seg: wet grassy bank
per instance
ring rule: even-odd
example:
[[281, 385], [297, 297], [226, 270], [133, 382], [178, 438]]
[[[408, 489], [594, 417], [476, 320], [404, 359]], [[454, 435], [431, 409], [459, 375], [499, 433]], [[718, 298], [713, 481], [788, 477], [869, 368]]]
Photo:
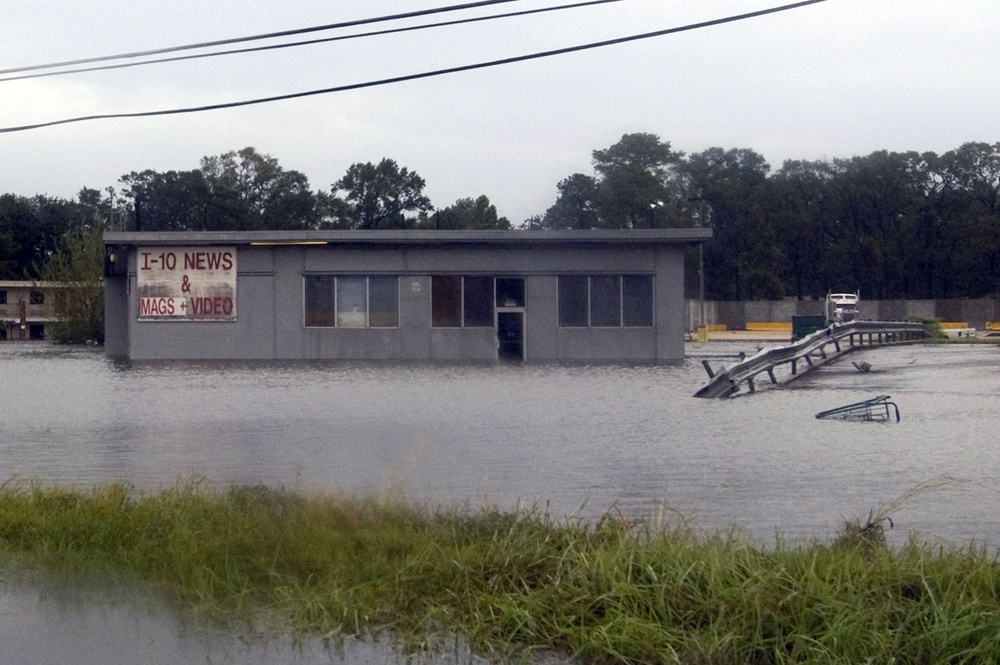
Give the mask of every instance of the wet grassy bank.
[[757, 545], [737, 532], [705, 537], [687, 528], [633, 523], [609, 516], [594, 525], [551, 519], [543, 514], [427, 508], [396, 501], [296, 494], [259, 487], [236, 487], [218, 493], [189, 482], [160, 493], [144, 493], [122, 484], [82, 492], [10, 481], [0, 489], [0, 553], [10, 566], [28, 566], [67, 575], [108, 575], [150, 583], [203, 614], [299, 635], [367, 635], [383, 631], [413, 646], [461, 634], [476, 650], [510, 659], [553, 650], [589, 662], [674, 663], [833, 663], [856, 662], [936, 663], [994, 662], [1000, 652], [1000, 566], [992, 552], [976, 547], [931, 547], [913, 542], [892, 551], [884, 546], [879, 518], [850, 526], [826, 543]]

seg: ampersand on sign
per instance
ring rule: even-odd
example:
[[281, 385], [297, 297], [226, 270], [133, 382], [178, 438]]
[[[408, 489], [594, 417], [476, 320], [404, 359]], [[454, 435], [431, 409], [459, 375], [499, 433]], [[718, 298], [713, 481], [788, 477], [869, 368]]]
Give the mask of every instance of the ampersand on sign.
[[189, 293], [191, 289], [189, 278], [186, 274], [182, 279], [182, 283], [181, 288], [182, 292]]

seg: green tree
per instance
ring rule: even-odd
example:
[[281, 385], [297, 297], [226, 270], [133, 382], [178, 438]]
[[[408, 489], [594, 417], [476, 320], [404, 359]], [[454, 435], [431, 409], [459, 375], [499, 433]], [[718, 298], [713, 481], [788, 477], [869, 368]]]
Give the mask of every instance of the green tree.
[[277, 229], [315, 229], [319, 221], [315, 197], [310, 189], [307, 177], [302, 172], [282, 168], [275, 157], [257, 152], [252, 146], [236, 151], [231, 151], [216, 157], [206, 157], [201, 160], [201, 172], [207, 185], [216, 227], [244, 230]]
[[38, 270], [40, 281], [59, 284], [61, 288], [56, 292], [53, 306], [57, 321], [50, 325], [51, 337], [56, 343], [104, 343], [104, 297], [103, 274], [104, 249], [103, 240], [104, 224], [78, 225], [66, 234], [60, 242], [58, 248]]
[[708, 211], [699, 214], [714, 231], [714, 239], [705, 247], [706, 265], [706, 292], [713, 298], [731, 300], [781, 298], [784, 294], [784, 287], [780, 277], [784, 268], [781, 248], [777, 241], [774, 220], [774, 200], [767, 176], [770, 167], [762, 156], [750, 149], [733, 149], [711, 148], [689, 157], [683, 168], [687, 178], [688, 196], [703, 211], [707, 205]]
[[513, 228], [510, 222], [506, 217], [499, 217], [496, 208], [484, 194], [475, 199], [465, 198], [459, 199], [452, 205], [424, 217], [417, 223], [417, 228], [440, 229], [496, 230]]
[[216, 230], [211, 210], [211, 196], [209, 186], [200, 170], [158, 172], [150, 170], [125, 174], [119, 181], [126, 186], [121, 191], [122, 196], [131, 203], [131, 220], [128, 228], [140, 231]]
[[831, 252], [831, 245], [837, 231], [839, 208], [832, 185], [835, 174], [831, 164], [823, 161], [788, 160], [771, 180], [777, 199], [775, 220], [776, 238], [785, 258], [784, 269], [785, 290], [799, 299], [823, 297], [828, 291], [843, 291], [849, 285], [838, 285], [836, 281], [839, 275], [837, 262]]
[[298, 171], [284, 169], [274, 157], [260, 153], [251, 146], [240, 150], [202, 158], [200, 168], [195, 170], [158, 172], [151, 170], [130, 173], [121, 178], [123, 197], [129, 202], [131, 210], [130, 228], [146, 231], [300, 229], [319, 228], [322, 212], [316, 196], [310, 189], [307, 177]]
[[39, 278], [37, 270], [57, 248], [60, 238], [77, 223], [80, 217], [80, 208], [76, 202], [42, 196], [28, 197], [5, 194], [0, 196], [0, 279], [18, 280]]
[[910, 289], [910, 274], [918, 272], [915, 254], [919, 249], [916, 233], [916, 214], [924, 192], [923, 182], [922, 156], [915, 152], [903, 153], [878, 151], [866, 156], [834, 161], [834, 166], [838, 173], [835, 182], [839, 204], [839, 218], [842, 226], [835, 241], [835, 253], [842, 258], [840, 265], [852, 275], [857, 288], [873, 299], [905, 298]]
[[560, 181], [557, 186], [558, 197], [554, 205], [547, 210], [541, 221], [541, 227], [549, 229], [587, 229], [596, 228], [601, 224], [598, 212], [598, 186], [595, 178], [581, 173], [576, 173]]
[[939, 245], [938, 279], [946, 285], [944, 291], [951, 297], [984, 297], [1000, 293], [1000, 143], [971, 142], [941, 156], [937, 173], [944, 186], [936, 215], [941, 241]]
[[619, 142], [604, 150], [595, 150], [592, 155], [596, 174], [597, 190], [596, 200], [601, 226], [612, 228], [649, 228], [691, 226], [691, 219], [678, 170], [684, 153], [672, 151], [669, 142], [662, 142], [657, 135], [648, 133], [625, 134]]
[[328, 207], [336, 221], [331, 222], [332, 226], [357, 229], [394, 229], [413, 228], [416, 223], [416, 217], [407, 217], [406, 213], [425, 213], [431, 209], [430, 200], [423, 193], [425, 182], [417, 173], [400, 167], [393, 159], [383, 158], [377, 165], [370, 162], [351, 164], [343, 178], [332, 184]]
[[957, 149], [946, 153], [942, 158], [956, 188], [964, 192], [982, 207], [983, 211], [993, 215], [1000, 214], [1000, 142], [993, 144], [981, 142], [971, 142], [962, 145]]

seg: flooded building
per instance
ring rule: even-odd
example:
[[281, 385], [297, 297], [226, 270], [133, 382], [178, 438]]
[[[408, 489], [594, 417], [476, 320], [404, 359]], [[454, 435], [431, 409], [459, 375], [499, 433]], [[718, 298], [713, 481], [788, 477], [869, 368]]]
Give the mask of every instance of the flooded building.
[[707, 240], [712, 232], [701, 229], [528, 231], [412, 231], [106, 232], [106, 354], [126, 359], [305, 359], [576, 362], [672, 362], [684, 358], [684, 248]]
[[54, 303], [65, 287], [61, 284], [49, 282], [9, 281], [0, 280], [0, 340], [41, 340], [47, 337], [47, 327], [58, 320], [55, 312]]

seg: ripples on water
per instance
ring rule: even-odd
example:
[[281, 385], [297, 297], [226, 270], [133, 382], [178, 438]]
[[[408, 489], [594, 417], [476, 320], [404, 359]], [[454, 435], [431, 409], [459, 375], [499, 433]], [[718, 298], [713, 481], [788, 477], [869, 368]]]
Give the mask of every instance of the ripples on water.
[[[992, 346], [908, 346], [862, 351], [873, 371], [861, 374], [844, 358], [786, 386], [728, 400], [700, 400], [690, 396], [707, 378], [698, 356], [715, 352], [714, 365], [731, 363], [739, 347], [691, 346], [687, 361], [676, 366], [432, 365], [416, 364], [171, 362], [122, 364], [106, 359], [99, 350], [67, 349], [40, 344], [0, 344], [0, 474], [84, 487], [121, 479], [154, 490], [198, 474], [221, 488], [233, 483], [259, 483], [309, 491], [371, 493], [398, 488], [414, 499], [470, 504], [486, 501], [505, 507], [536, 504], [558, 516], [577, 513], [592, 517], [612, 507], [632, 516], [651, 516], [665, 506], [708, 530], [737, 525], [767, 541], [777, 530], [789, 537], [830, 536], [846, 517], [855, 517], [942, 473], [968, 481], [959, 488], [918, 497], [893, 517], [899, 528], [964, 542], [972, 538], [995, 539], [999, 516], [994, 509], [998, 456], [992, 446], [997, 428], [1000, 349]], [[814, 413], [879, 394], [890, 394], [902, 413], [901, 423], [880, 424], [816, 421]]]
[[[699, 356], [713, 354], [712, 365], [729, 364], [739, 351], [754, 352], [756, 346], [691, 345], [688, 360], [677, 366], [431, 365], [418, 364], [165, 362], [121, 364], [106, 359], [99, 350], [58, 348], [44, 344], [0, 343], [0, 474], [82, 487], [121, 479], [152, 491], [198, 474], [220, 488], [233, 483], [261, 483], [306, 491], [366, 493], [402, 489], [408, 498], [474, 505], [484, 500], [504, 508], [534, 504], [558, 517], [569, 514], [593, 517], [612, 507], [630, 516], [682, 515], [707, 532], [736, 525], [766, 544], [779, 532], [788, 538], [832, 538], [845, 518], [862, 516], [920, 483], [947, 474], [962, 481], [949, 489], [916, 496], [892, 514], [896, 541], [914, 533], [955, 542], [1000, 542], [997, 482], [1000, 460], [997, 450], [1000, 348], [992, 346], [908, 346], [866, 350], [855, 356], [872, 364], [871, 372], [859, 373], [846, 358], [825, 366], [784, 388], [766, 387], [754, 395], [725, 400], [700, 400], [690, 396], [707, 380]], [[817, 412], [881, 394], [890, 394], [902, 413], [901, 423], [874, 424], [815, 420]]]

